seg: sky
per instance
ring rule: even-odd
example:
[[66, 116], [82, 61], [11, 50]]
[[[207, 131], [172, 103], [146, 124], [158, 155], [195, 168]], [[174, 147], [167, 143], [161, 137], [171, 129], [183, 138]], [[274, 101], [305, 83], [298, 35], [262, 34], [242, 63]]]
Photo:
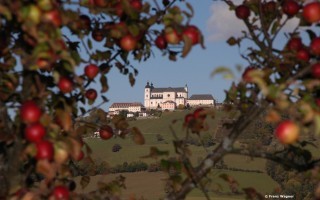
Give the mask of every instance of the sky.
[[[109, 91], [105, 95], [110, 101], [101, 107], [107, 111], [110, 105], [115, 102], [141, 102], [143, 105], [144, 89], [147, 81], [152, 82], [155, 87], [184, 87], [187, 83], [189, 92], [189, 97], [193, 94], [212, 94], [218, 103], [223, 101], [225, 97], [225, 92], [231, 84], [233, 80], [227, 80], [218, 75], [212, 78], [210, 75], [213, 70], [220, 66], [228, 67], [235, 71], [235, 65], [241, 65], [245, 67], [249, 64], [240, 56], [239, 51], [243, 52], [245, 49], [240, 49], [236, 46], [229, 46], [225, 41], [231, 36], [241, 36], [241, 30], [245, 30], [244, 22], [236, 18], [234, 11], [229, 11], [227, 6], [222, 1], [202, 0], [200, 1], [189, 1], [193, 7], [195, 14], [191, 22], [201, 30], [204, 36], [206, 49], [202, 49], [199, 45], [194, 46], [188, 56], [185, 58], [178, 57], [176, 62], [170, 61], [167, 57], [163, 57], [160, 50], [154, 49], [155, 55], [145, 62], [137, 63], [133, 64], [139, 71], [135, 85], [131, 87], [128, 80], [128, 77], [120, 74], [117, 68], [112, 68], [111, 72], [107, 75], [109, 87]], [[297, 24], [297, 20], [293, 19], [288, 26], [288, 31]], [[284, 38], [280, 38], [277, 44], [281, 46], [285, 45]], [[241, 73], [236, 73], [236, 82], [241, 77]], [[235, 5], [241, 4], [242, 1], [234, 0]], [[98, 105], [102, 99], [97, 99], [94, 105]]]

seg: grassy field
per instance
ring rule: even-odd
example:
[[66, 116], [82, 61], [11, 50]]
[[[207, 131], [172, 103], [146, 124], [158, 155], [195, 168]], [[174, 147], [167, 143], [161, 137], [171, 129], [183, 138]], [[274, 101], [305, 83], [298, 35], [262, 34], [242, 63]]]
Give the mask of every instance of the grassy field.
[[[146, 141], [145, 145], [137, 145], [129, 138], [124, 139], [117, 137], [106, 141], [95, 138], [87, 138], [85, 141], [92, 149], [94, 153], [92, 156], [96, 161], [106, 161], [111, 167], [124, 162], [142, 161], [146, 163], [153, 163], [157, 160], [141, 158], [143, 156], [148, 155], [150, 147], [155, 146], [161, 150], [169, 151], [169, 156], [174, 156], [175, 154], [172, 142], [173, 136], [169, 128], [170, 123], [178, 137], [184, 137], [185, 131], [182, 127], [184, 116], [191, 111], [178, 111], [176, 112], [164, 112], [159, 119], [146, 119], [133, 121], [129, 122], [131, 127], [135, 126], [139, 128], [144, 135]], [[128, 199], [129, 196], [135, 194], [142, 194], [147, 199], [155, 200], [164, 196], [163, 184], [164, 185], [165, 174], [161, 172], [140, 172], [138, 173], [122, 173], [126, 176], [127, 189], [123, 194], [124, 199]], [[227, 183], [217, 176], [222, 173], [227, 173], [235, 178], [239, 183], [241, 187], [254, 187], [263, 194], [270, 193], [277, 185], [270, 177], [263, 173], [244, 172], [224, 170], [214, 170], [214, 174], [210, 174], [212, 188], [221, 187], [223, 192], [230, 192]], [[241, 169], [257, 170], [264, 171], [266, 161], [263, 159], [257, 159], [251, 160], [244, 156], [234, 155], [227, 155], [224, 159], [225, 164], [229, 167]], [[190, 149], [192, 153], [190, 159], [195, 166], [199, 159], [203, 158], [206, 154], [206, 150], [211, 151], [215, 146], [205, 149], [201, 146], [190, 145]], [[201, 135], [204, 137], [211, 136], [213, 133], [218, 122], [225, 114], [218, 110], [214, 119], [209, 118], [205, 121], [209, 124], [209, 130]], [[111, 181], [116, 175], [110, 174], [105, 176], [93, 176], [90, 185], [84, 190], [80, 191], [87, 192], [95, 188], [96, 182], [100, 180]], [[195, 188], [188, 197], [187, 200], [197, 200], [204, 199], [202, 192]], [[243, 199], [245, 196], [227, 196], [210, 193], [213, 199]], [[119, 152], [112, 152], [112, 146], [115, 144], [120, 144], [122, 148]], [[159, 134], [166, 140], [162, 141], [158, 141], [156, 135]], [[176, 120], [174, 124], [171, 123]]]
[[[164, 189], [165, 181], [167, 177], [165, 173], [159, 172], [138, 172], [134, 173], [120, 173], [126, 177], [126, 188], [128, 189], [122, 191], [119, 195], [124, 199], [130, 199], [128, 198], [134, 196], [138, 199], [142, 197], [148, 200], [156, 200], [164, 197], [165, 195]], [[251, 173], [235, 172], [229, 171], [219, 170], [209, 176], [212, 180], [211, 184], [212, 188], [216, 188], [218, 186], [222, 188], [221, 192], [227, 193], [230, 192], [226, 183], [222, 179], [218, 177], [221, 173], [227, 173], [235, 178], [239, 183], [239, 188], [254, 187], [263, 194], [270, 194], [277, 185], [272, 179], [265, 174]], [[107, 175], [100, 175], [91, 177], [91, 181], [87, 187], [83, 189], [77, 187], [77, 192], [86, 193], [95, 190], [96, 186], [99, 181], [104, 182], [109, 182], [113, 180], [113, 179], [120, 174], [109, 174]], [[212, 192], [208, 194], [213, 198], [211, 199], [244, 199], [244, 195], [218, 195]], [[205, 199], [203, 194], [200, 190], [196, 188], [189, 194], [187, 200], [200, 200]], [[80, 182], [80, 177], [77, 177], [75, 181]]]

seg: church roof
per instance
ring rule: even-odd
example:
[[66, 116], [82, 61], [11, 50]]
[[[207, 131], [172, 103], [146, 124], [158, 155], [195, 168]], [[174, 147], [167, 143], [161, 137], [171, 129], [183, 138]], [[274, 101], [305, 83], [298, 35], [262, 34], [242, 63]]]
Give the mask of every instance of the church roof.
[[168, 101], [163, 102], [163, 104], [168, 103], [175, 104], [175, 102], [170, 100]]
[[126, 108], [135, 106], [139, 106], [144, 107], [141, 103], [137, 102], [134, 102], [130, 103], [114, 103], [109, 107], [112, 108]]
[[166, 88], [154, 88], [150, 91], [153, 93], [157, 93], [168, 92], [186, 92], [184, 87], [179, 87], [175, 88], [170, 87]]
[[214, 100], [213, 96], [210, 94], [196, 94], [192, 95], [189, 99], [190, 100]]

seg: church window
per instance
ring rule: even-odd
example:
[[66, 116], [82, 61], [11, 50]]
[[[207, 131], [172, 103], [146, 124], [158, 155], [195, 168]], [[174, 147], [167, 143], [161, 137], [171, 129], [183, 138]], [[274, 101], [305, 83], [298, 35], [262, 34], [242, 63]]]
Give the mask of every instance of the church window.
[[170, 97], [170, 94], [168, 94], [167, 97]]

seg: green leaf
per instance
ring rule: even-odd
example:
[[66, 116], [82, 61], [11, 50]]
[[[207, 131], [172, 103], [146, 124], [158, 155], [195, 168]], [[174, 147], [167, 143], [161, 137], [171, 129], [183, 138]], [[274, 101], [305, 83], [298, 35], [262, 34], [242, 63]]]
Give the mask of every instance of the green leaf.
[[148, 18], [147, 22], [146, 22], [148, 26], [150, 26], [157, 22], [158, 16], [150, 16], [152, 17]]
[[160, 162], [160, 164], [161, 168], [162, 168], [167, 171], [169, 170], [170, 165], [169, 161], [162, 159]]
[[135, 24], [131, 24], [133, 25], [128, 26], [128, 29], [130, 33], [134, 36], [138, 36], [140, 32], [140, 31], [139, 27]]
[[225, 67], [221, 66], [223, 67], [218, 67], [213, 71], [212, 71], [210, 76], [213, 78], [214, 76], [218, 74], [222, 74], [225, 76], [222, 76], [226, 79], [234, 79], [234, 75], [230, 68]]
[[91, 39], [88, 38], [87, 43], [89, 49], [92, 49], [92, 44]]
[[278, 29], [278, 28], [280, 25], [280, 20], [276, 20], [272, 25], [271, 29], [271, 33], [274, 34], [275, 34]]

